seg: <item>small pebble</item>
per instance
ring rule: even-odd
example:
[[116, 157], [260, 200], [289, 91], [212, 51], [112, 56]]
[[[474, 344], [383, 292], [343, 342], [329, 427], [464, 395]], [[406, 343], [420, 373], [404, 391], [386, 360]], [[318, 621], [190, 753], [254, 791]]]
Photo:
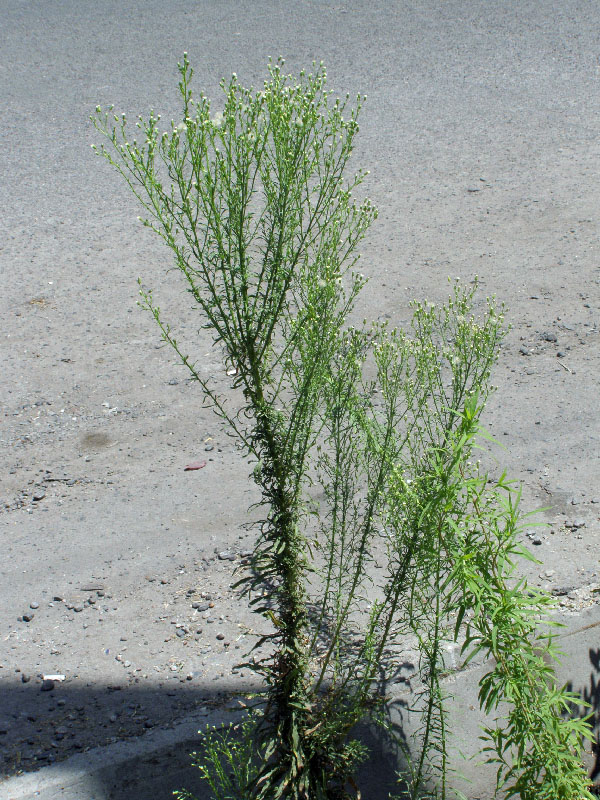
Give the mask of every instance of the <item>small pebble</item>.
[[184, 628], [177, 628], [176, 633], [176, 635], [180, 638], [184, 637], [186, 634], [186, 632]]
[[25, 673], [21, 673], [21, 682], [24, 683], [28, 683], [31, 679], [31, 677], [29, 675]]
[[73, 606], [73, 611], [77, 613], [78, 613], [83, 611], [83, 605], [78, 605], [80, 604]]
[[216, 637], [217, 640], [223, 640], [225, 639], [225, 635], [222, 633], [218, 633]]
[[532, 544], [536, 545], [540, 545], [542, 544], [542, 540], [541, 538], [536, 536], [537, 537], [532, 538]]
[[23, 621], [28, 622], [32, 621], [35, 615], [32, 611], [22, 615], [22, 617]]
[[40, 604], [34, 601], [30, 603], [30, 609], [38, 609]]
[[41, 691], [46, 692], [54, 690], [55, 685], [54, 681], [46, 679], [42, 683], [41, 687]]

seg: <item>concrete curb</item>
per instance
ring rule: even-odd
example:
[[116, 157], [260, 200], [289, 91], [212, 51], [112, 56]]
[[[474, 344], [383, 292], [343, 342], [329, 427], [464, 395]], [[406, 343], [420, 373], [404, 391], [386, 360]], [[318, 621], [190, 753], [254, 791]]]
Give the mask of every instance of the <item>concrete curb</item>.
[[[165, 767], [169, 778], [177, 776], [179, 772], [196, 771], [190, 765], [189, 754], [198, 740], [198, 732], [208, 725], [219, 725], [229, 721], [237, 721], [241, 715], [241, 710], [231, 708], [231, 700], [225, 705], [209, 712], [194, 712], [170, 728], [156, 729], [136, 739], [121, 741], [83, 753], [79, 753], [64, 761], [44, 768], [38, 771], [17, 776], [0, 783], [0, 795], [3, 800], [112, 800], [120, 795], [121, 789], [130, 784], [137, 773], [144, 773], [143, 783], [155, 786], [157, 780], [165, 780]], [[155, 788], [150, 793], [149, 786], [139, 787], [145, 792], [139, 797], [162, 796]], [[178, 788], [188, 787], [189, 783], [184, 780]], [[172, 797], [170, 792], [165, 797]]]
[[[84, 753], [80, 753], [63, 762], [0, 782], [0, 797], [4, 800], [161, 800], [173, 797], [173, 791], [185, 787], [200, 800], [209, 800], [208, 787], [199, 780], [199, 771], [191, 765], [189, 755], [199, 743], [198, 732], [207, 726], [237, 721], [242, 713], [231, 698], [225, 704], [210, 711], [194, 712], [171, 728], [154, 730], [136, 739], [119, 742]], [[477, 685], [487, 666], [481, 665], [474, 668], [453, 673], [444, 683], [454, 699], [451, 710], [449, 727], [452, 732], [453, 767], [458, 771], [451, 784], [472, 800], [490, 800], [494, 794], [494, 770], [477, 759], [480, 729], [483, 719], [477, 708]], [[592, 704], [598, 737], [598, 707], [600, 703], [600, 605], [562, 619], [566, 627], [558, 638], [565, 655], [557, 671], [560, 682], [569, 684]], [[366, 730], [360, 733], [373, 746], [374, 756], [361, 775], [362, 795], [372, 800], [386, 800], [395, 780], [395, 758]], [[411, 696], [410, 692], [398, 692], [391, 700], [391, 720], [401, 726], [409, 743], [417, 727], [416, 720], [398, 710]], [[585, 759], [593, 777], [600, 769], [589, 744]]]

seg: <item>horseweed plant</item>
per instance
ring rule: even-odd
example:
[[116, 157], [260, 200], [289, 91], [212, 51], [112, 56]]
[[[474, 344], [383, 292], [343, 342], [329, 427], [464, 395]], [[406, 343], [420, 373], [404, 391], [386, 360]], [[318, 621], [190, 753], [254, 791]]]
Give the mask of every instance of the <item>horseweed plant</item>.
[[498, 787], [526, 799], [590, 798], [579, 754], [588, 723], [564, 715], [574, 697], [557, 687], [547, 656], [555, 655], [552, 639], [543, 632], [551, 600], [514, 577], [515, 561], [528, 555], [516, 542], [522, 519], [518, 490], [504, 478], [492, 483], [472, 459], [492, 369], [503, 335], [503, 313], [491, 299], [479, 319], [472, 312], [474, 292], [454, 284], [447, 304], [414, 303], [411, 326], [404, 332], [382, 324], [351, 326], [348, 321], [365, 280], [356, 270], [356, 249], [377, 214], [370, 201], [353, 198], [366, 173], [345, 178], [364, 97], [332, 100], [323, 65], [295, 80], [270, 61], [263, 90], [245, 89], [234, 76], [222, 85], [225, 107], [214, 115], [207, 97], [192, 100], [188, 55], [179, 66], [182, 118], [163, 133], [154, 112], [137, 122], [139, 142], [129, 137], [126, 118], [98, 108], [91, 121], [107, 141], [98, 150], [123, 176], [147, 212], [143, 223], [164, 239], [216, 345], [220, 347], [232, 390], [228, 400], [182, 349], [153, 299], [140, 282], [141, 301], [254, 466], [252, 476], [260, 489], [262, 513], [250, 569], [238, 584], [265, 625], [251, 667], [265, 684], [265, 700], [249, 711], [239, 740], [225, 730], [207, 730], [201, 768], [217, 798], [321, 800], [357, 796], [356, 767], [367, 753], [352, 731], [364, 717], [385, 718], [380, 676], [401, 663], [405, 642], [418, 647], [423, 725], [402, 784], [405, 797], [450, 797], [443, 640], [460, 640], [466, 660], [480, 652], [494, 663], [480, 683], [480, 705], [493, 716], [500, 702], [508, 706], [508, 717], [493, 719], [485, 731], [487, 760], [498, 764]]

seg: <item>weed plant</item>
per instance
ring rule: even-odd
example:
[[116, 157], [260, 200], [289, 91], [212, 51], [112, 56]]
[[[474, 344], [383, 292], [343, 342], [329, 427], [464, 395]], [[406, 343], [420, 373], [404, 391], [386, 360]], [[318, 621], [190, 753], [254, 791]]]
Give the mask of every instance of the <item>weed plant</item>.
[[126, 118], [98, 108], [91, 120], [105, 139], [97, 151], [117, 168], [145, 209], [144, 223], [166, 241], [204, 325], [220, 350], [233, 390], [227, 399], [185, 353], [149, 292], [140, 285], [141, 301], [253, 466], [251, 477], [261, 491], [252, 569], [237, 584], [264, 625], [255, 658], [245, 665], [257, 671], [265, 686], [264, 702], [249, 712], [239, 736], [209, 729], [200, 766], [216, 798], [334, 800], [359, 796], [355, 769], [368, 753], [352, 732], [363, 718], [384, 718], [385, 695], [380, 690], [381, 673], [401, 664], [403, 642], [416, 642], [423, 721], [403, 777], [403, 797], [449, 797], [448, 700], [443, 686], [445, 641], [460, 641], [465, 662], [479, 654], [492, 664], [480, 684], [479, 700], [490, 721], [483, 734], [485, 759], [497, 764], [498, 789], [526, 800], [580, 800], [591, 797], [581, 761], [582, 738], [589, 734], [587, 722], [567, 716], [574, 697], [556, 684], [552, 664], [557, 652], [549, 631], [551, 600], [515, 574], [515, 565], [530, 554], [517, 541], [523, 522], [519, 489], [504, 477], [492, 481], [474, 459], [482, 411], [491, 390], [490, 376], [505, 330], [502, 311], [491, 298], [480, 315], [473, 314], [475, 288], [452, 286], [447, 304], [413, 303], [412, 324], [404, 331], [382, 324], [350, 325], [365, 278], [356, 271], [357, 247], [377, 214], [370, 201], [353, 196], [367, 173], [346, 177], [364, 98], [333, 100], [322, 65], [296, 79], [284, 73], [282, 61], [268, 64], [269, 76], [261, 90], [243, 88], [235, 76], [222, 83], [224, 106], [214, 114], [207, 96], [192, 99], [188, 55], [179, 66], [182, 116], [164, 132], [154, 111], [130, 134]]

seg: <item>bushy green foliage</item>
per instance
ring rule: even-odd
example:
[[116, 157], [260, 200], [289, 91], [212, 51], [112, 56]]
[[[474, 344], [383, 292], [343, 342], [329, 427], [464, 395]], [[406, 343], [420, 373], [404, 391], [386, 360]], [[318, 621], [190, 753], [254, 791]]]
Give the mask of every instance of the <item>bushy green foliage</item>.
[[479, 651], [494, 657], [493, 666], [480, 684], [480, 703], [490, 713], [506, 702], [509, 716], [486, 729], [488, 759], [498, 763], [498, 784], [524, 798], [590, 798], [579, 752], [587, 724], [560, 716], [572, 698], [557, 687], [546, 657], [554, 655], [552, 640], [539, 632], [551, 601], [514, 577], [514, 564], [524, 555], [516, 540], [521, 522], [518, 493], [504, 478], [492, 485], [472, 458], [492, 370], [503, 335], [503, 311], [490, 299], [479, 316], [473, 315], [474, 291], [455, 285], [445, 306], [415, 303], [411, 326], [405, 331], [378, 324], [350, 325], [364, 277], [355, 271], [357, 247], [377, 213], [369, 201], [353, 198], [366, 173], [345, 178], [364, 98], [331, 100], [323, 66], [295, 80], [274, 63], [261, 91], [243, 88], [235, 76], [223, 85], [224, 109], [214, 114], [205, 95], [194, 101], [190, 89], [192, 72], [186, 56], [179, 66], [182, 119], [162, 133], [157, 115], [137, 122], [139, 142], [129, 136], [126, 119], [98, 109], [93, 123], [108, 141], [99, 151], [119, 170], [148, 213], [144, 223], [164, 239], [232, 378], [233, 395], [224, 399], [181, 348], [149, 292], [141, 289], [142, 302], [253, 464], [252, 478], [260, 488], [262, 512], [250, 571], [238, 584], [264, 622], [260, 659], [248, 663], [265, 681], [265, 703], [244, 722], [241, 741], [230, 732], [208, 732], [201, 767], [217, 798], [332, 800], [356, 796], [355, 769], [367, 753], [352, 732], [365, 715], [380, 716], [385, 699], [378, 688], [380, 672], [401, 662], [403, 641], [415, 642], [421, 654], [419, 669], [424, 705], [420, 747], [404, 776], [409, 796], [449, 796], [447, 719], [442, 642], [450, 637], [462, 642], [466, 660]]

